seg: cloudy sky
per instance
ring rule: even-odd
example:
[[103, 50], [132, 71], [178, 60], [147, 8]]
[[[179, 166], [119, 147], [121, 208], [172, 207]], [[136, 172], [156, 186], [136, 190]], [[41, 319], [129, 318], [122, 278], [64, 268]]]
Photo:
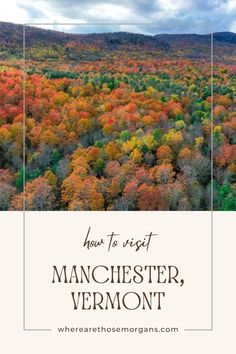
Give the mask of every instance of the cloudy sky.
[[[150, 34], [161, 33], [206, 33], [220, 31], [232, 31], [236, 32], [236, 0], [126, 0], [39, 0], [35, 1], [23, 0], [6, 0], [1, 7], [0, 17], [0, 21], [6, 21], [20, 23], [87, 23], [87, 25], [80, 26], [71, 25], [53, 26], [47, 26], [49, 28], [53, 28], [71, 32], [87, 32], [121, 30], [146, 33]], [[99, 26], [98, 23], [110, 23], [106, 26]], [[113, 25], [113, 23], [122, 23], [122, 25]], [[88, 25], [89, 23], [93, 23], [93, 25]], [[38, 25], [45, 28], [46, 26]]]

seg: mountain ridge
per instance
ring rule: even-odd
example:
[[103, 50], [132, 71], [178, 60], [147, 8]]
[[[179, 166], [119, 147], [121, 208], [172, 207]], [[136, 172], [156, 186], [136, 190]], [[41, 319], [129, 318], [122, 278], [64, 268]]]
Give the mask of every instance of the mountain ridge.
[[[93, 33], [86, 34], [84, 33], [69, 33], [48, 29], [44, 29], [34, 26], [25, 26], [26, 35], [25, 44], [26, 48], [33, 49], [41, 48], [50, 50], [54, 50], [54, 58], [58, 57], [63, 50], [65, 58], [69, 60], [86, 59], [86, 54], [81, 55], [81, 51], [97, 52], [96, 54], [87, 56], [89, 60], [97, 59], [103, 57], [107, 53], [120, 52], [124, 51], [135, 52], [146, 51], [150, 52], [155, 56], [167, 55], [178, 56], [182, 55], [187, 58], [194, 59], [209, 58], [209, 54], [211, 39], [211, 34], [160, 34], [152, 35], [119, 31], [115, 32]], [[22, 57], [23, 35], [23, 25], [6, 22], [0, 22], [0, 58], [5, 59], [8, 57], [14, 57], [18, 58]], [[214, 40], [214, 45], [220, 56], [224, 55], [231, 56], [232, 49], [236, 51], [236, 33], [224, 31], [226, 32], [217, 32], [213, 34]], [[47, 52], [46, 57], [51, 57]], [[36, 55], [34, 50], [32, 57]]]
[[[54, 35], [62, 40], [88, 38], [96, 36], [97, 37], [113, 37], [117, 34], [118, 35], [128, 34], [134, 37], [139, 38], [148, 38], [154, 40], [162, 38], [167, 40], [171, 39], [186, 38], [193, 38], [198, 39], [209, 38], [211, 34], [207, 33], [206, 34], [190, 33], [177, 33], [171, 34], [167, 33], [161, 34], [150, 35], [142, 33], [136, 33], [124, 31], [106, 32], [96, 33], [98, 32], [90, 33], [70, 33], [62, 31], [51, 29], [46, 29], [35, 26], [30, 25], [26, 25], [26, 33], [28, 29], [32, 33], [40, 33], [45, 36], [49, 34]], [[236, 44], [236, 33], [228, 31], [222, 31], [213, 33], [214, 38], [216, 41]], [[19, 31], [21, 30], [23, 35], [23, 29], [24, 25], [8, 22], [4, 22], [0, 21], [0, 35], [5, 31], [9, 31], [10, 34], [13, 29]], [[52, 36], [50, 36], [46, 39], [49, 41], [51, 40]]]

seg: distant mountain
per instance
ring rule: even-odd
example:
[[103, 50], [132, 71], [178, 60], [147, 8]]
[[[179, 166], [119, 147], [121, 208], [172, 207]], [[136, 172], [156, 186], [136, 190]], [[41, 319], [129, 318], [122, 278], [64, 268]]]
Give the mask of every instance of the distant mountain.
[[[209, 58], [210, 46], [210, 35], [186, 34], [160, 34], [153, 36], [148, 35], [123, 32], [83, 34], [75, 34], [43, 29], [32, 26], [26, 26], [26, 48], [31, 50], [31, 56], [37, 60], [41, 54], [41, 60], [45, 58], [50, 59], [50, 56], [55, 59], [62, 56], [66, 59], [73, 60], [96, 60], [105, 56], [109, 56], [111, 52], [126, 51], [139, 53], [150, 52], [153, 57], [160, 55], [182, 56], [195, 59], [204, 58]], [[4, 22], [0, 22], [0, 58], [15, 57], [22, 57], [23, 29], [22, 25]], [[236, 33], [228, 32], [220, 32], [214, 34], [214, 44], [220, 55], [232, 55], [232, 46], [236, 52]], [[39, 47], [45, 50], [48, 49], [46, 54], [36, 52]]]
[[230, 32], [216, 32], [218, 33], [214, 33], [214, 40], [218, 42], [222, 42], [227, 43], [236, 44], [236, 33]]
[[131, 33], [125, 32], [115, 32], [111, 33], [97, 33], [91, 34], [77, 35], [79, 41], [83, 44], [93, 44], [99, 42], [103, 48], [112, 49], [116, 50], [124, 46], [140, 47], [152, 49], [160, 48], [163, 49], [169, 49], [169, 44], [164, 41], [160, 38], [155, 38], [154, 36], [150, 36], [142, 34]]
[[[68, 34], [61, 32], [51, 30], [43, 29], [32, 26], [26, 28], [26, 32], [27, 42], [30, 46], [35, 44], [35, 42], [44, 42], [44, 44], [53, 43], [62, 44], [74, 37], [74, 34]], [[0, 22], [0, 44], [8, 44], [12, 42], [18, 45], [22, 45], [23, 39], [23, 25], [10, 23], [6, 22]]]
[[[171, 48], [174, 53], [180, 56], [184, 56], [188, 58], [194, 59], [205, 58], [209, 58], [211, 51], [211, 35], [209, 34], [204, 35], [194, 34], [162, 34], [160, 35], [156, 35], [155, 38], [165, 41]], [[213, 33], [214, 59], [216, 61], [220, 61], [235, 62], [236, 54], [236, 33], [230, 32], [219, 32], [217, 33]]]
[[[32, 26], [27, 26], [25, 30], [26, 36], [26, 46], [42, 45], [46, 46], [50, 44], [63, 44], [72, 41], [85, 45], [98, 45], [99, 43], [100, 48], [113, 49], [119, 49], [120, 46], [126, 46], [130, 45], [134, 46], [149, 47], [153, 49], [159, 47], [164, 49], [168, 49], [169, 45], [160, 39], [155, 37], [142, 34], [129, 33], [125, 32], [102, 33], [82, 34], [76, 34], [44, 29]], [[22, 45], [23, 37], [23, 25], [4, 22], [0, 22], [0, 44], [7, 44], [14, 42], [18, 45]]]
[[[159, 39], [161, 39], [170, 44], [172, 43], [176, 43], [180, 41], [184, 43], [192, 43], [190, 44], [197, 43], [206, 43], [210, 41], [210, 39], [211, 35], [209, 34], [204, 35], [194, 34], [163, 34], [159, 35], [154, 36]], [[230, 32], [216, 32], [218, 33], [213, 33], [213, 38], [215, 43], [221, 42], [233, 44], [236, 44], [236, 33]]]
[[187, 43], [194, 43], [199, 42], [197, 43], [208, 42], [210, 39], [210, 35], [208, 34], [204, 35], [194, 34], [159, 34], [155, 35], [155, 38], [164, 40], [168, 43], [176, 43], [182, 41], [180, 42]]

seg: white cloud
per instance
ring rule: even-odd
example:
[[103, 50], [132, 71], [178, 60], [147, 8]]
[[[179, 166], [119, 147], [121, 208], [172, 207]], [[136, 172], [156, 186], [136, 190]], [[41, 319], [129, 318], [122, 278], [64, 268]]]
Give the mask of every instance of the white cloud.
[[164, 11], [164, 12], [169, 13], [176, 13], [180, 10], [188, 6], [188, 2], [181, 0], [159, 0], [159, 3], [161, 7]]
[[229, 31], [236, 32], [236, 20], [233, 20], [235, 21], [231, 21], [233, 22], [231, 23], [229, 29], [231, 30]]
[[122, 19], [123, 22], [128, 21], [132, 21], [133, 17], [133, 14], [132, 14], [130, 9], [121, 5], [109, 4], [102, 3], [97, 5], [93, 6], [87, 11], [89, 16], [91, 16], [101, 20], [101, 21], [104, 20], [108, 21], [110, 18], [110, 22], [115, 21], [119, 21]]
[[[153, 23], [155, 26], [155, 33], [161, 32], [198, 33], [208, 33], [212, 31], [224, 31], [228, 30], [235, 31], [236, 0], [136, 0], [132, 1], [126, 0], [39, 0], [35, 1], [23, 0], [6, 0], [1, 9], [0, 16], [0, 21], [6, 21], [18, 23], [38, 23], [42, 22], [55, 23], [102, 23], [122, 22], [133, 23]], [[60, 26], [60, 30], [67, 31], [79, 31], [78, 27], [68, 25], [64, 26]], [[138, 25], [131, 31], [146, 33], [150, 33], [148, 29]], [[119, 27], [123, 30], [124, 27]]]
[[10, 22], [22, 23], [26, 22], [28, 18], [28, 14], [26, 10], [23, 9], [18, 7], [15, 0], [7, 0], [1, 7], [0, 19], [1, 21]]
[[223, 5], [225, 8], [226, 12], [230, 13], [234, 12], [236, 17], [236, 0], [229, 0]]

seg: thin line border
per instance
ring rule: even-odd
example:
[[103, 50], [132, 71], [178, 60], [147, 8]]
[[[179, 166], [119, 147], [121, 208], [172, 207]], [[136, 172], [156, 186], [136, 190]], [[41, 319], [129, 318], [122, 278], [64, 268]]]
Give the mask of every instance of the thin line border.
[[[26, 84], [26, 72], [25, 59], [26, 45], [25, 41], [26, 35], [26, 27], [29, 26], [64, 26], [68, 25], [73, 26], [88, 26], [95, 25], [99, 26], [120, 25], [128, 25], [133, 26], [137, 25], [142, 26], [155, 26], [157, 23], [150, 22], [146, 23], [112, 22], [103, 23], [95, 22], [78, 23], [74, 22], [67, 23], [47, 22], [29, 22], [23, 24], [23, 76], [23, 331], [52, 331], [52, 329], [44, 328], [27, 328], [26, 325], [26, 196], [25, 192], [26, 180], [26, 96], [25, 92]], [[212, 332], [214, 329], [214, 267], [214, 254], [213, 250], [214, 242], [214, 230], [213, 226], [214, 222], [214, 198], [213, 194], [214, 190], [214, 163], [213, 150], [214, 148], [213, 135], [214, 113], [213, 115], [214, 105], [214, 89], [213, 85], [214, 69], [214, 33], [210, 32], [210, 39], [211, 40], [210, 47], [211, 57], [210, 62], [211, 72], [210, 76], [211, 86], [211, 202], [210, 219], [211, 249], [210, 258], [211, 288], [210, 292], [211, 300], [211, 313], [210, 328], [185, 328], [184, 331], [194, 332], [205, 331]]]

